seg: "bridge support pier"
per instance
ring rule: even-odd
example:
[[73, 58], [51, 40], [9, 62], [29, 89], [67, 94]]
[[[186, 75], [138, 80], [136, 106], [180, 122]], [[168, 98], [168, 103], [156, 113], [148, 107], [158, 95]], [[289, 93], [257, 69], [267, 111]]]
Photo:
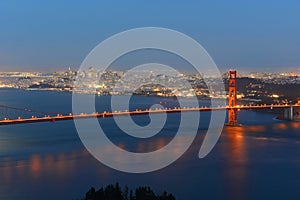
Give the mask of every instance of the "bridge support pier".
[[236, 126], [238, 125], [237, 120], [237, 110], [233, 108], [233, 109], [228, 110], [228, 123], [225, 125], [230, 126]]
[[293, 121], [294, 119], [294, 110], [292, 104], [289, 108], [285, 108], [284, 111], [284, 119], [286, 120]]

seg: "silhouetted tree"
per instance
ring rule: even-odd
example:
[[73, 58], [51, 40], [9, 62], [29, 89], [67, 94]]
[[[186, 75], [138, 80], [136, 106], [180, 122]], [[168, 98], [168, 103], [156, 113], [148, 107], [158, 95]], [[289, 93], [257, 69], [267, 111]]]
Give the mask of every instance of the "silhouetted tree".
[[124, 191], [122, 195], [124, 200], [130, 200], [128, 198], [128, 194], [129, 190], [127, 184], [124, 189]]
[[115, 186], [113, 185], [109, 185], [105, 188], [104, 193], [105, 200], [106, 199], [122, 200], [123, 200], [123, 198], [121, 188], [120, 188], [118, 183], [117, 182]]
[[105, 197], [104, 189], [102, 188], [100, 188], [96, 193], [96, 199], [104, 199]]
[[168, 194], [165, 190], [163, 193], [159, 198], [159, 200], [175, 200], [175, 198], [172, 194]]
[[96, 195], [95, 188], [93, 187], [86, 193], [85, 200], [95, 200], [96, 199]]
[[[104, 188], [102, 186], [97, 192], [93, 186], [85, 195], [85, 200], [176, 200], [174, 196], [172, 194], [168, 194], [165, 190], [162, 195], [157, 195], [152, 191], [150, 187], [138, 187], [135, 191], [135, 195], [134, 195], [132, 190], [131, 189], [128, 193], [129, 190], [127, 186], [125, 186], [124, 191], [123, 191], [119, 185], [119, 183], [114, 184], [116, 185], [109, 185]], [[128, 194], [129, 192], [129, 196], [128, 198]]]
[[156, 199], [156, 196], [152, 190], [148, 187], [141, 187], [137, 188], [135, 193], [136, 199], [137, 200], [152, 200]]
[[130, 192], [130, 196], [129, 200], [135, 200], [133, 195], [133, 191], [131, 189]]

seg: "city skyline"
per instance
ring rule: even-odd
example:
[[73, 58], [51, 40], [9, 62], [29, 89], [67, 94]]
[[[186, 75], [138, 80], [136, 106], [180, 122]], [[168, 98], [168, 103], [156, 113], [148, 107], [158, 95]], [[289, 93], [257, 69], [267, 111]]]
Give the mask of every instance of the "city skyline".
[[[252, 73], [268, 73], [279, 74], [296, 73], [300, 73], [300, 67], [285, 67], [282, 69], [273, 69], [269, 67], [261, 67], [258, 69], [253, 70], [249, 69], [240, 69], [236, 67], [233, 66], [229, 67], [224, 67], [219, 70], [222, 74], [227, 72], [229, 70], [238, 70], [240, 74], [246, 76]], [[80, 68], [78, 67], [72, 67], [66, 66], [60, 67], [46, 68], [40, 67], [42, 68], [33, 68], [27, 67], [16, 66], [12, 67], [2, 68], [0, 72], [7, 73], [20, 73], [27, 73], [25, 72], [32, 73], [40, 73], [45, 74], [58, 72], [62, 72], [70, 68], [76, 71]], [[112, 68], [112, 69], [108, 71], [116, 71], [125, 72], [128, 70], [117, 67], [116, 69]], [[189, 70], [187, 71], [179, 71], [185, 74], [196, 74]]]
[[34, 71], [51, 72], [59, 70], [66, 66], [78, 67], [86, 56], [98, 43], [115, 34], [133, 28], [151, 26], [170, 28], [184, 33], [193, 38], [202, 45], [212, 57], [221, 71], [227, 71], [230, 67], [234, 67], [240, 71], [259, 71], [282, 72], [283, 70], [296, 71], [300, 69], [300, 59], [298, 55], [300, 49], [298, 36], [300, 31], [299, 20], [300, 15], [298, 11], [300, 3], [292, 0], [282, 2], [278, 0], [271, 3], [256, 1], [244, 3], [232, 0], [224, 2], [215, 3], [206, 1], [192, 1], [183, 4], [179, 1], [165, 2], [156, 1], [152, 2], [127, 1], [99, 2], [93, 1], [83, 4], [78, 1], [66, 1], [62, 3], [58, 1], [45, 2], [33, 1], [28, 2], [14, 1], [1, 1], [0, 6], [1, 16], [0, 20], [2, 27], [0, 35], [0, 63], [1, 71]]

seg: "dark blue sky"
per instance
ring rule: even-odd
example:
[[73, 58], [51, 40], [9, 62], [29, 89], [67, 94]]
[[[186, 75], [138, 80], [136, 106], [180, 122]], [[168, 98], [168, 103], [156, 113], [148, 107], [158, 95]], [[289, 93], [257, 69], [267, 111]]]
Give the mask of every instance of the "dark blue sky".
[[29, 70], [50, 71], [62, 69], [66, 66], [78, 67], [87, 54], [101, 41], [114, 34], [131, 28], [149, 26], [155, 26], [175, 29], [192, 37], [205, 47], [213, 58], [222, 71], [232, 67], [242, 71], [270, 71], [299, 70], [300, 66], [300, 1], [294, 0], [277, 0], [269, 1], [265, 0], [239, 1], [230, 0], [222, 1], [209, 0], [205, 1], [181, 1], [177, 0], [169, 1], [158, 0], [146, 1], [96, 1], [28, 0], [0, 0], [0, 71], [25, 71]]

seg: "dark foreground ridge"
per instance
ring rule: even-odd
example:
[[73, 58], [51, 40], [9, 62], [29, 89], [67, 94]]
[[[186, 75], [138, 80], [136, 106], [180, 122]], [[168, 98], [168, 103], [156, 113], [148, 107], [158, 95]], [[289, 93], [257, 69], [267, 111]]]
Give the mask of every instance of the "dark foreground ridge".
[[135, 191], [129, 189], [126, 185], [122, 191], [122, 189], [117, 182], [115, 185], [109, 185], [105, 187], [101, 187], [97, 192], [93, 186], [86, 194], [84, 200], [176, 200], [174, 196], [172, 194], [168, 194], [165, 190], [161, 195], [156, 195], [152, 190], [150, 187], [139, 187], [135, 189]]

